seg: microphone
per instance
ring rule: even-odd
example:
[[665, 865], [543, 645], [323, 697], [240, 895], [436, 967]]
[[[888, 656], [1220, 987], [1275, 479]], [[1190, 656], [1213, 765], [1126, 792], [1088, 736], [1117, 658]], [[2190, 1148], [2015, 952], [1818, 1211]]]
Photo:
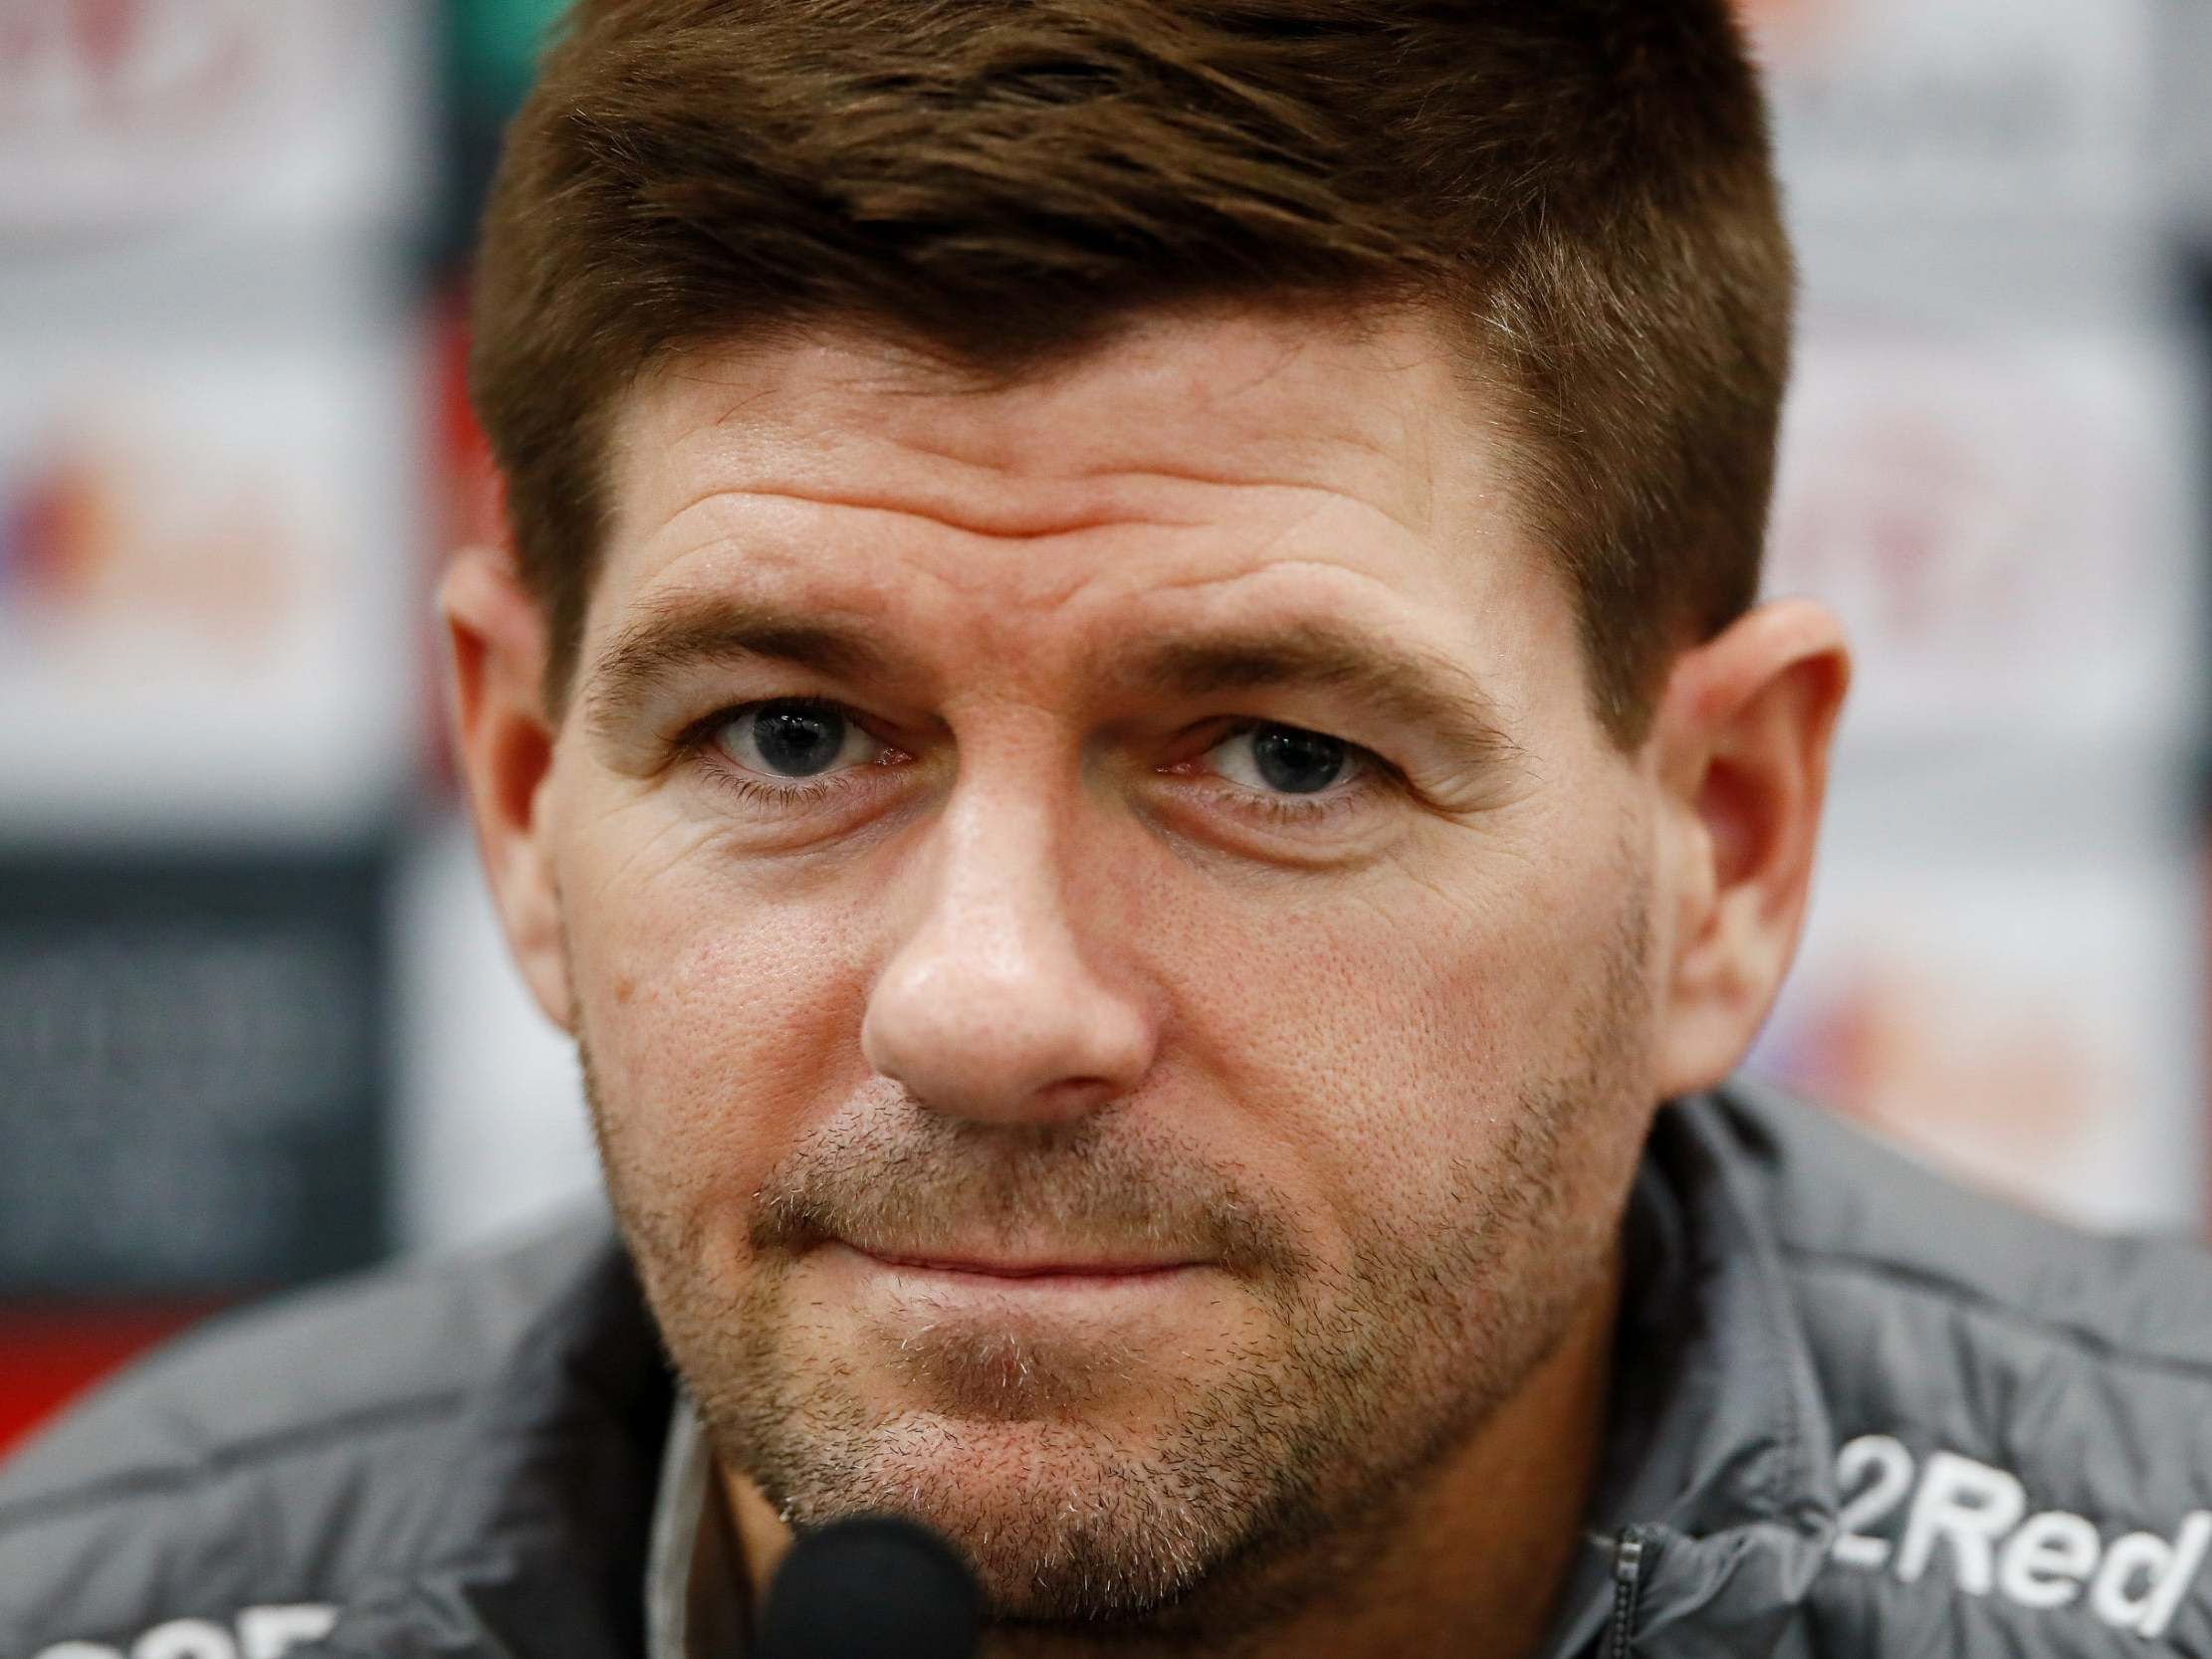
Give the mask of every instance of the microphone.
[[982, 1591], [962, 1556], [947, 1541], [917, 1523], [889, 1516], [866, 1516], [837, 1522], [801, 1536], [790, 1549], [771, 1583], [761, 1623], [757, 1659], [973, 1659], [981, 1635]]

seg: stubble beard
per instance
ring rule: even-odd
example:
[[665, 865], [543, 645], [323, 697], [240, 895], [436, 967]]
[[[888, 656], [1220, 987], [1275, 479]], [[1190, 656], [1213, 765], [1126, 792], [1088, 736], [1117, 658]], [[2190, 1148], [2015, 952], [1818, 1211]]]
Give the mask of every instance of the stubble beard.
[[[1642, 1112], [1645, 921], [1633, 906], [1578, 1011], [1575, 1063], [1519, 1092], [1480, 1167], [1459, 1162], [1425, 1214], [1374, 1228], [1342, 1270], [1319, 1266], [1299, 1247], [1285, 1202], [1135, 1134], [1112, 1112], [1065, 1130], [1011, 1132], [957, 1123], [910, 1104], [811, 1135], [769, 1175], [749, 1217], [754, 1269], [735, 1291], [704, 1269], [700, 1227], [630, 1181], [584, 1044], [578, 1046], [610, 1190], [654, 1313], [719, 1458], [801, 1531], [861, 1512], [909, 1514], [954, 1540], [980, 1571], [995, 1621], [996, 1652], [1068, 1652], [1108, 1639], [1122, 1652], [1232, 1651], [1357, 1574], [1436, 1472], [1551, 1352], [1606, 1274], [1614, 1228], [1611, 1207], [1592, 1204], [1588, 1183], [1617, 1184], [1622, 1116]], [[806, 1249], [826, 1237], [866, 1239], [943, 1216], [991, 1216], [1007, 1235], [1202, 1245], [1266, 1316], [1263, 1331], [1216, 1349], [1207, 1382], [1166, 1405], [1163, 1427], [1138, 1446], [1085, 1413], [1130, 1375], [1160, 1375], [1161, 1357], [1100, 1343], [958, 1325], [908, 1335], [891, 1359], [905, 1392], [931, 1409], [886, 1411], [862, 1397], [851, 1357], [797, 1345], [793, 1274]]]

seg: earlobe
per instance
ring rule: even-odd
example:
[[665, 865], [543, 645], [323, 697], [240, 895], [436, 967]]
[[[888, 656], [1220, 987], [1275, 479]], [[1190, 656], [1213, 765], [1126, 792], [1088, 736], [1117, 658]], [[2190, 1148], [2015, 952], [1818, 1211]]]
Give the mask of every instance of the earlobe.
[[451, 655], [449, 714], [455, 749], [489, 883], [511, 949], [542, 1010], [564, 1030], [573, 1025], [551, 841], [550, 806], [555, 731], [543, 707], [542, 682], [547, 653], [544, 619], [504, 549], [477, 545], [454, 554], [440, 588], [439, 604]]
[[1737, 1065], [1770, 1008], [1796, 946], [1810, 884], [1832, 732], [1848, 686], [1850, 661], [1834, 616], [1807, 601], [1764, 605], [1677, 661], [1656, 723], [1657, 768], [1673, 832], [1667, 867], [1675, 923], [1662, 992], [1659, 1068], [1663, 1093], [1669, 1096], [1711, 1087]]

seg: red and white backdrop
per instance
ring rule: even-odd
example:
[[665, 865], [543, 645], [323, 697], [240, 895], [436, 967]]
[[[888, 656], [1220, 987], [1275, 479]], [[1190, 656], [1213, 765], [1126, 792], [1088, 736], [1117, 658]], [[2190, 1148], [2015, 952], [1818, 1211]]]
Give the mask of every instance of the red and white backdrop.
[[415, 0], [0, 0], [0, 1441], [104, 1363], [220, 1302], [370, 1261], [392, 1247], [395, 972], [389, 897], [422, 784], [426, 432], [416, 257], [438, 176], [434, 14]]

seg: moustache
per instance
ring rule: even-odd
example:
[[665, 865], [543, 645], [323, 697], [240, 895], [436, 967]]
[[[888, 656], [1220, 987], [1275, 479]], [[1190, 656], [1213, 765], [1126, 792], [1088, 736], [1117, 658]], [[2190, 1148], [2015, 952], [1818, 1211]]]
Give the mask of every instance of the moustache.
[[1210, 1162], [1192, 1146], [1137, 1131], [1124, 1116], [1108, 1115], [1072, 1125], [990, 1125], [949, 1118], [910, 1102], [904, 1109], [851, 1112], [810, 1132], [773, 1167], [749, 1202], [748, 1239], [756, 1255], [793, 1255], [835, 1241], [878, 1255], [928, 1256], [952, 1245], [1082, 1259], [1148, 1258], [1202, 1263], [1243, 1277], [1288, 1276], [1308, 1271], [1311, 1259], [1288, 1220], [1290, 1205], [1273, 1189]]

